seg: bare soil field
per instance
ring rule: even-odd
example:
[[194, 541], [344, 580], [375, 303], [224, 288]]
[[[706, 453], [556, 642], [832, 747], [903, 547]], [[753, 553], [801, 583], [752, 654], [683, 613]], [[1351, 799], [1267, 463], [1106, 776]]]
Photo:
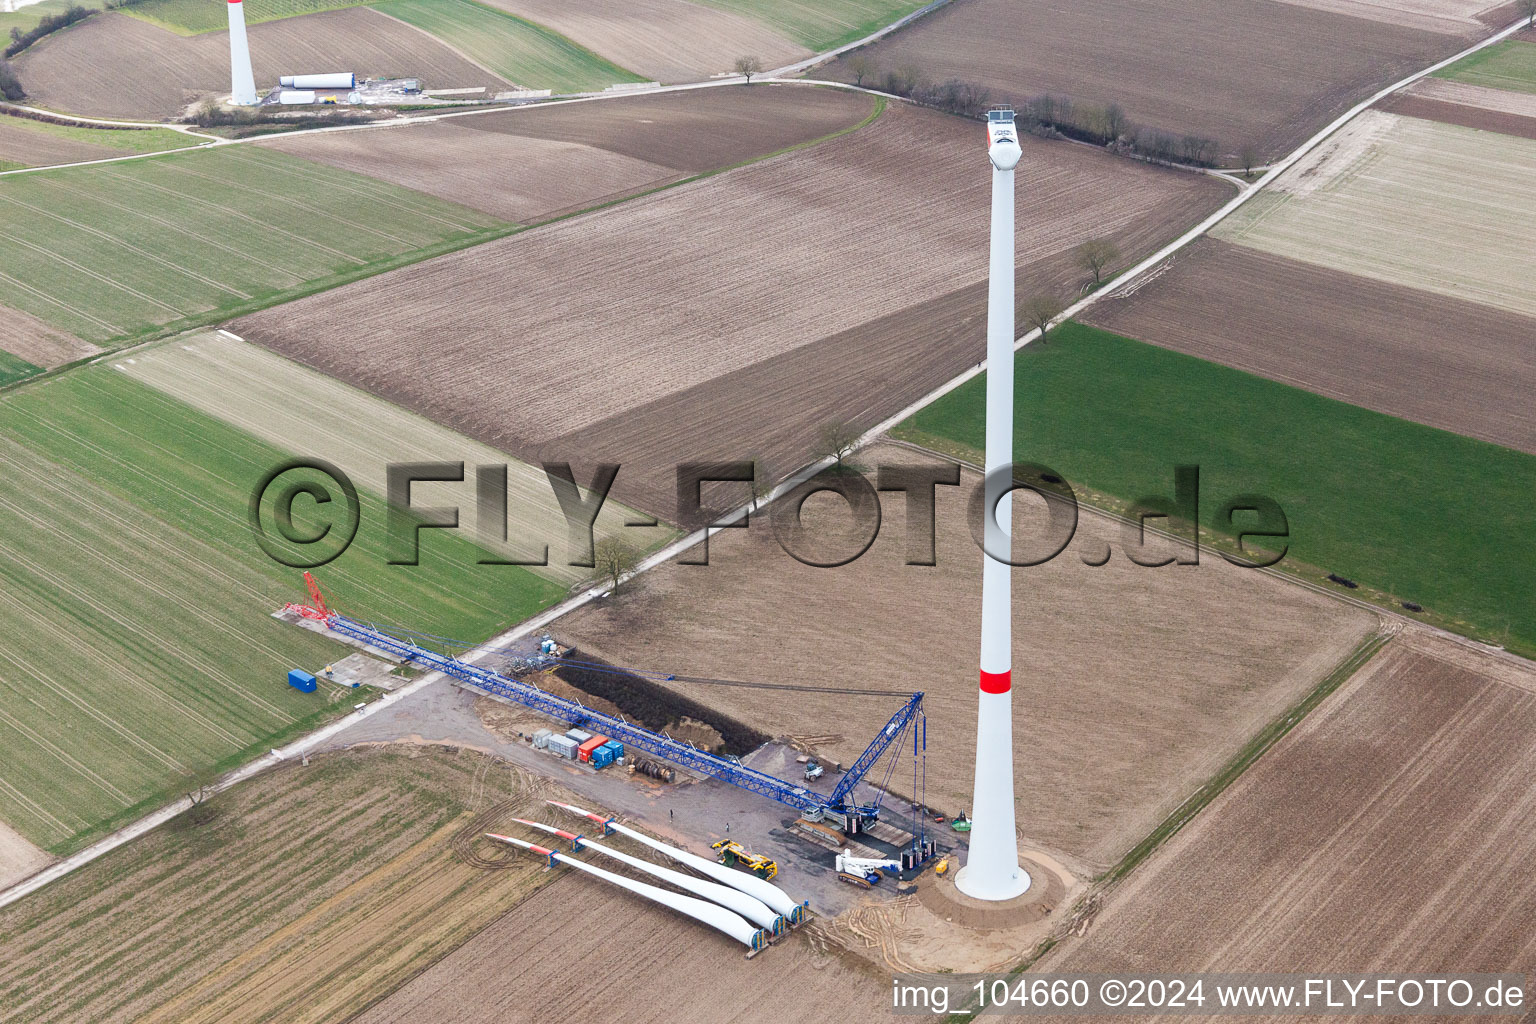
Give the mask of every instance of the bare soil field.
[[1536, 888], [1530, 884], [1530, 865], [1536, 854], [1536, 791], [1529, 785], [1536, 763], [1536, 672], [1517, 670], [1449, 642], [1408, 632], [1396, 639], [1115, 893], [1082, 940], [1071, 940], [1038, 967], [1046, 971], [1236, 972], [1274, 970], [1405, 974], [1441, 970], [1529, 973], [1536, 968]]
[[1298, 6], [1434, 32], [1455, 33], [1471, 36], [1482, 35], [1490, 26], [1502, 27], [1515, 18], [1514, 4], [1503, 0], [1493, 3], [1488, 0], [1282, 0]]
[[[386, 466], [396, 462], [464, 462], [466, 481], [413, 485], [412, 500], [420, 506], [458, 506], [464, 532], [475, 530], [475, 466], [507, 466], [509, 549], [499, 549], [508, 556], [532, 557], [541, 545], [549, 545], [549, 566], [528, 566], [533, 573], [569, 586], [592, 576], [592, 569], [571, 566], [567, 524], [543, 469], [511, 459], [505, 454], [254, 345], [211, 333], [176, 340], [136, 353], [132, 363], [117, 364], [124, 373], [286, 451], [325, 458], [346, 472], [358, 487], [382, 496], [386, 493]], [[671, 540], [676, 533], [664, 528], [626, 528], [623, 523], [640, 515], [615, 501], [605, 502], [594, 527], [597, 540], [617, 536], [645, 551]]]
[[1272, 188], [1216, 227], [1212, 236], [1292, 259], [1536, 317], [1536, 289], [1530, 288], [1531, 254], [1536, 251], [1536, 226], [1524, 214], [1536, 201], [1536, 182], [1529, 170], [1536, 158], [1536, 141], [1369, 110], [1276, 180]]
[[1381, 110], [1394, 114], [1416, 117], [1487, 131], [1498, 132], [1536, 140], [1536, 95], [1486, 87], [1431, 77], [1423, 79], [1379, 104]]
[[[229, 92], [228, 32], [214, 32], [185, 37], [120, 13], [104, 13], [39, 42], [14, 63], [34, 105], [91, 116], [115, 118], [170, 119], [204, 96]], [[345, 67], [363, 77], [419, 77], [427, 88], [479, 87], [508, 88], [506, 81], [484, 70], [423, 33], [367, 8], [357, 7], [250, 25], [250, 47], [258, 88], [275, 85], [279, 75], [301, 73], [315, 67]]]
[[[1207, 551], [1198, 567], [1143, 568], [1117, 551], [1106, 565], [1091, 568], [1082, 559], [1101, 557], [1106, 542], [1121, 547], [1121, 526], [1085, 509], [1073, 545], [1052, 563], [1015, 572], [1015, 752], [1023, 842], [1096, 870], [1114, 862], [1196, 789], [1258, 729], [1326, 677], [1375, 627], [1375, 615], [1249, 570], [1237, 570]], [[936, 567], [905, 566], [907, 516], [901, 495], [885, 495], [880, 533], [867, 555], [840, 569], [804, 566], [780, 549], [766, 520], [711, 540], [708, 567], [670, 564], [643, 575], [629, 595], [580, 608], [551, 626], [556, 638], [622, 666], [709, 678], [927, 692], [929, 803], [949, 815], [969, 808], [976, 707], [977, 606], [982, 558], [967, 529], [964, 508], [979, 475], [966, 470], [960, 487], [938, 487]], [[797, 738], [830, 759], [852, 762], [895, 710], [894, 698], [782, 693], [674, 682], [678, 691], [780, 738]], [[839, 499], [822, 496], [805, 504], [806, 520], [829, 554], [847, 521]], [[884, 445], [857, 458], [861, 465], [932, 463], [931, 455]], [[1040, 511], [1023, 498], [1016, 500], [1016, 537], [1040, 537]], [[911, 791], [910, 773], [892, 778], [898, 793]]]
[[777, 152], [858, 124], [875, 110], [871, 97], [839, 89], [772, 84], [749, 86], [728, 86], [596, 102], [525, 108], [508, 112], [459, 118], [457, 124], [478, 130], [599, 147], [627, 157], [697, 174]]
[[522, 110], [371, 130], [303, 134], [261, 143], [288, 153], [362, 173], [467, 205], [514, 222], [528, 223], [663, 185], [684, 175], [717, 169], [819, 138], [858, 123], [875, 109], [871, 98], [834, 89], [758, 86], [750, 88], [724, 88]]
[[678, 177], [673, 170], [581, 144], [549, 141], [473, 130], [460, 121], [419, 123], [367, 130], [295, 135], [261, 143], [264, 147], [371, 176], [466, 205], [512, 222], [525, 223], [619, 197]]
[[[733, 941], [597, 880], [566, 869], [557, 880], [355, 1020], [360, 1024], [451, 1020], [463, 1024], [549, 1019], [556, 1006], [580, 1005], [584, 1014], [600, 1007], [601, 1019], [646, 1024], [708, 1024], [782, 1019], [808, 1023], [882, 1019], [890, 997], [888, 976], [817, 948], [809, 935], [798, 933], [748, 962]], [[572, 926], [577, 919], [599, 926]]]
[[1091, 307], [1082, 318], [1095, 326], [1379, 411], [1536, 454], [1536, 409], [1530, 400], [1536, 381], [1530, 359], [1531, 338], [1536, 337], [1536, 318], [1339, 272], [1208, 238], [1179, 254], [1169, 268], [1125, 296], [1114, 296]]
[[28, 127], [18, 118], [0, 117], [0, 169], [12, 164], [31, 166], [40, 166], [114, 157], [124, 155], [122, 150], [49, 134]]
[[[793, 386], [836, 387], [842, 401], [860, 405], [871, 382], [843, 353], [824, 346], [815, 376], [755, 383], [775, 392], [742, 392], [738, 375], [776, 359], [780, 368], [808, 366], [788, 354], [984, 280], [989, 183], [967, 121], [893, 104], [877, 121], [856, 133], [594, 214], [575, 218], [242, 319], [234, 331], [523, 458], [579, 461], [590, 456], [566, 438], [719, 382], [706, 398], [719, 406], [690, 405], [688, 423], [663, 425], [677, 439], [657, 441], [630, 430], [627, 450], [600, 446], [604, 454], [690, 461], [719, 440], [705, 422], [734, 414], [745, 459], [760, 445], [800, 444], [780, 473], [806, 461], [828, 399], [824, 390], [802, 407], [815, 421], [771, 404]], [[1156, 245], [1226, 197], [1228, 187], [1209, 178], [1143, 167], [1075, 146], [1028, 141], [1021, 173], [1019, 258], [1025, 278], [1060, 266], [1087, 236], [1113, 236], [1129, 258]], [[615, 495], [665, 517], [674, 514], [675, 474], [669, 466], [662, 475], [619, 474]], [[926, 390], [887, 363], [883, 413], [894, 412]], [[980, 359], [980, 334], [973, 349], [931, 356], [949, 366]], [[509, 282], [515, 282], [517, 302], [507, 302]]]
[[[1046, 92], [1093, 105], [1120, 104], [1132, 122], [1152, 129], [1210, 137], [1228, 156], [1252, 144], [1267, 158], [1283, 154], [1372, 90], [1465, 45], [1466, 39], [1267, 0], [1077, 0], [1070, 4], [1019, 3], [1012, 0], [959, 0], [864, 50], [882, 72], [912, 68], [933, 83], [956, 77], [986, 86], [995, 98], [1021, 103]], [[846, 57], [815, 75], [852, 81]]]
[[[341, 1020], [384, 995], [553, 879], [534, 857], [505, 858], [477, 835], [535, 810], [558, 792], [552, 784], [472, 751], [435, 747], [390, 746], [316, 755], [307, 766], [292, 762], [209, 800], [201, 824], [183, 817], [0, 911], [0, 995], [8, 1021], [175, 1021]], [[506, 863], [499, 871], [478, 865], [486, 856]]]
[[48, 368], [88, 356], [101, 351], [98, 347], [48, 325], [28, 314], [0, 304], [0, 349], [10, 353], [36, 365]]
[[35, 873], [53, 861], [51, 856], [31, 843], [5, 823], [0, 822], [0, 890]]
[[559, 0], [487, 0], [491, 5], [547, 27], [645, 77], [666, 83], [700, 80], [732, 69], [735, 60], [742, 55], [757, 55], [767, 69], [782, 66], [809, 56], [811, 52], [765, 25], [735, 13], [684, 0], [582, 0], [576, 4]]

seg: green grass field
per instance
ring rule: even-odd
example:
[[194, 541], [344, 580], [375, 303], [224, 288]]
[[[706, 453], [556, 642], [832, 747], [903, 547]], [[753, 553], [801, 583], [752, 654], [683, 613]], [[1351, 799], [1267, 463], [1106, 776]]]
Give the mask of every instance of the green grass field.
[[0, 243], [17, 258], [0, 268], [0, 301], [100, 345], [111, 346], [153, 333], [216, 321], [510, 232], [513, 226], [476, 211], [373, 179], [250, 146], [230, 146], [105, 165], [62, 169], [0, 178]]
[[42, 18], [49, 15], [59, 14], [71, 6], [78, 6], [93, 10], [100, 10], [104, 5], [104, 0], [43, 0], [41, 2], [23, 7], [13, 12], [0, 12], [0, 38], [9, 43], [11, 30], [15, 28], [25, 33], [34, 29]]
[[104, 129], [48, 123], [29, 118], [11, 117], [3, 122], [6, 127], [16, 128], [58, 138], [107, 147], [129, 153], [154, 153], [191, 148], [207, 143], [207, 139], [168, 129]]
[[[125, 13], [182, 35], [191, 35], [226, 29], [228, 15], [224, 4], [210, 3], [205, 0], [139, 0], [122, 9]], [[247, 25], [359, 5], [362, 0], [243, 0]]]
[[428, 32], [508, 80], [530, 89], [551, 89], [557, 94], [600, 90], [612, 84], [643, 81], [638, 76], [546, 28], [469, 0], [389, 0], [372, 5], [375, 9]]
[[1475, 53], [1436, 73], [1436, 77], [1492, 88], [1530, 93], [1536, 93], [1536, 43], [1513, 39], [1509, 39]]
[[[40, 846], [62, 853], [160, 800], [186, 768], [231, 766], [350, 705], [350, 697], [301, 694], [285, 685], [287, 668], [317, 669], [346, 652], [339, 644], [269, 617], [284, 602], [304, 598], [301, 572], [269, 560], [255, 544], [247, 519], [248, 498], [260, 475], [289, 455], [154, 390], [107, 365], [97, 365], [12, 391], [0, 403], [0, 572], [7, 584], [0, 593], [0, 765], [0, 817]], [[456, 534], [424, 530], [420, 566], [388, 566], [382, 501], [364, 492], [361, 530], [350, 551], [316, 573], [337, 605], [359, 617], [460, 639], [483, 639], [557, 601], [566, 589], [514, 566], [477, 567], [480, 550]]]
[[821, 52], [839, 47], [865, 37], [924, 5], [927, 0], [701, 0], [705, 5], [739, 14], [766, 24], [811, 50]]
[[0, 351], [0, 387], [42, 372], [43, 369], [7, 352]]
[[[1052, 333], [1048, 343], [1031, 345], [1017, 356], [1016, 458], [1050, 465], [1083, 494], [1085, 489], [1125, 502], [1173, 492], [1174, 465], [1200, 465], [1202, 523], [1211, 529], [1222, 502], [1240, 493], [1257, 492], [1276, 498], [1290, 518], [1290, 554], [1281, 565], [1317, 581], [1319, 573], [1337, 572], [1377, 591], [1424, 605], [1432, 621], [1529, 653], [1536, 652], [1536, 536], [1530, 528], [1530, 498], [1536, 491], [1536, 457], [1366, 410], [1072, 322]], [[979, 461], [983, 433], [984, 380], [977, 377], [899, 426], [897, 436]]]

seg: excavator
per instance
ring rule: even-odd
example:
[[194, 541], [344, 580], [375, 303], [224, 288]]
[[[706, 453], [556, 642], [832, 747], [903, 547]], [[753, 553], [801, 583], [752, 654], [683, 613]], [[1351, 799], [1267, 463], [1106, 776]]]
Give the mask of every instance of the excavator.
[[772, 880], [777, 874], [777, 863], [770, 858], [750, 853], [734, 840], [723, 840], [712, 844], [712, 848], [717, 852], [719, 861], [728, 866], [740, 867], [765, 880]]

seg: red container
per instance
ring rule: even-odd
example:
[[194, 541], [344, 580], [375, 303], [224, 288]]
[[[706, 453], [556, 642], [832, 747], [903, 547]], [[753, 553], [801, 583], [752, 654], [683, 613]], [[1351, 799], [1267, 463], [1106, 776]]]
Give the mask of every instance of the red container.
[[578, 750], [578, 757], [581, 762], [589, 762], [593, 751], [609, 742], [608, 738], [603, 736], [593, 736], [592, 738], [581, 744]]

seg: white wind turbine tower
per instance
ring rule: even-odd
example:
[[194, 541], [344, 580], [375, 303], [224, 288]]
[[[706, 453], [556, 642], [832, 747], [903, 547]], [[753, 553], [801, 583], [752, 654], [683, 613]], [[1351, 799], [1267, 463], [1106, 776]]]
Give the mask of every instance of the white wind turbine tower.
[[227, 5], [230, 42], [232, 102], [237, 105], [256, 105], [258, 101], [252, 68], [246, 31], [242, 0], [229, 0]]
[[1014, 235], [1014, 170], [1022, 155], [1011, 110], [999, 109], [988, 113], [988, 155], [993, 167], [988, 314], [988, 364], [986, 398], [985, 485], [986, 509], [985, 522], [979, 707], [972, 820], [967, 861], [956, 877], [956, 885], [963, 894], [982, 900], [1004, 901], [1027, 892], [1032, 880], [1018, 863], [1012, 747], [1011, 654], [1011, 566], [993, 555], [1012, 556], [1010, 472], [1006, 468], [1013, 462], [1015, 240]]

